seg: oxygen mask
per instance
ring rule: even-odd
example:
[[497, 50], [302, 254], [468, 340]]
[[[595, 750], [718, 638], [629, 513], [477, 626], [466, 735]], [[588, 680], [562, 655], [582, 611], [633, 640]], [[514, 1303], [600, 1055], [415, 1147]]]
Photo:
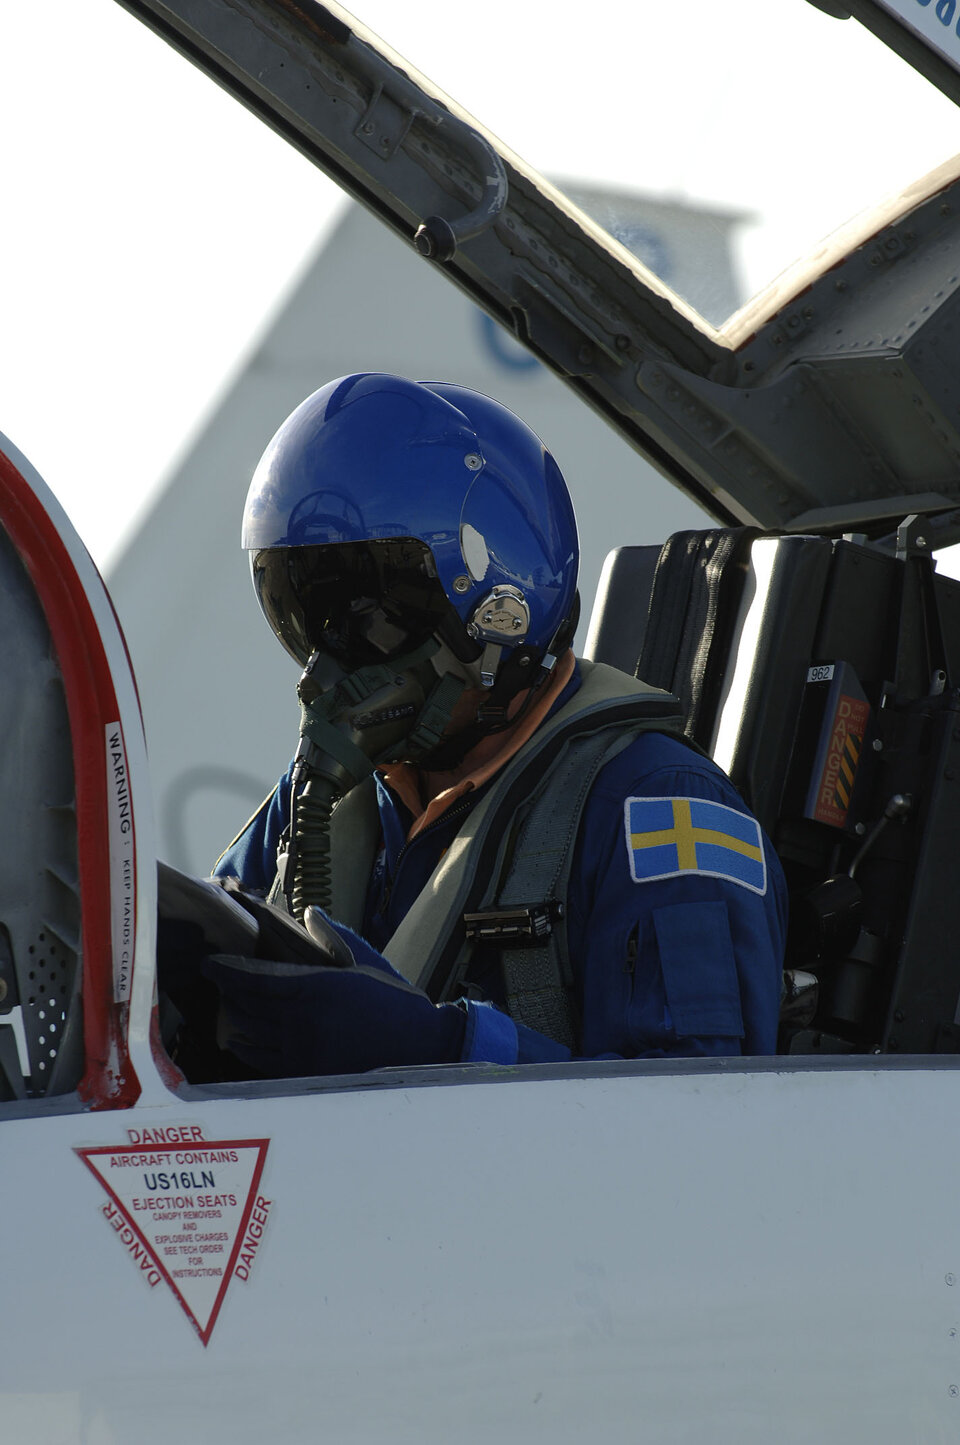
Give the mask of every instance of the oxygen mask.
[[[297, 756], [297, 770], [324, 777], [343, 795], [373, 771], [375, 764], [418, 751], [416, 744], [402, 745], [415, 734], [423, 734], [422, 745], [435, 742], [435, 728], [443, 729], [449, 716], [438, 715], [431, 727], [427, 703], [440, 685], [429, 658], [439, 649], [439, 643], [431, 638], [414, 653], [389, 661], [367, 665], [347, 672], [337, 658], [318, 650], [312, 654], [299, 681], [297, 691], [301, 706], [300, 744]], [[458, 697], [463, 683], [450, 690]]]
[[416, 540], [403, 539], [260, 553], [254, 560], [254, 578], [264, 611], [290, 652], [307, 663], [297, 686], [301, 710], [300, 738], [293, 774], [291, 821], [282, 841], [278, 866], [280, 886], [291, 912], [300, 919], [310, 903], [330, 907], [329, 825], [336, 802], [385, 761], [428, 757], [442, 741], [454, 709], [471, 677], [462, 652], [479, 654], [480, 649], [467, 638], [434, 573], [429, 551]]

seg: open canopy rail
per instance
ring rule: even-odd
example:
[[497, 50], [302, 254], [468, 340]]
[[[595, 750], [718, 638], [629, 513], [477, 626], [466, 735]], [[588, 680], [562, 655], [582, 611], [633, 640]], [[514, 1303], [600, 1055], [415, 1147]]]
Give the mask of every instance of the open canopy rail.
[[889, 533], [904, 515], [917, 511], [947, 518], [945, 541], [960, 499], [960, 410], [957, 405], [960, 342], [960, 183], [949, 167], [848, 234], [849, 250], [824, 248], [718, 332], [690, 310], [631, 255], [339, 7], [304, 0], [118, 0], [276, 130], [403, 237], [528, 347], [672, 480], [721, 522], [743, 521], [772, 530]]

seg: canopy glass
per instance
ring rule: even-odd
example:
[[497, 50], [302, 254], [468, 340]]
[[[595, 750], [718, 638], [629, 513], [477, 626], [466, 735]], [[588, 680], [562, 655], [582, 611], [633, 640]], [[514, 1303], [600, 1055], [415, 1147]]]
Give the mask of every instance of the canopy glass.
[[510, 149], [558, 186], [692, 305], [704, 319], [716, 327], [851, 217], [898, 193], [960, 150], [960, 112], [951, 102], [855, 20], [838, 21], [802, 0], [756, 0], [625, 3], [597, 0], [588, 8], [566, 11], [503, 0], [487, 0], [467, 25], [452, 22], [449, 4], [428, 0], [398, 10], [394, 0], [356, 0], [354, 9], [365, 24], [467, 110]]

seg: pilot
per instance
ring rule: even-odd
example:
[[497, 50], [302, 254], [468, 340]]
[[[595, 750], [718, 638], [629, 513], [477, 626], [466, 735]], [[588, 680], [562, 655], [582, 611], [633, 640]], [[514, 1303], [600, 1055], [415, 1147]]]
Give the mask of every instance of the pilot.
[[270, 1077], [344, 1073], [411, 1064], [761, 1054], [775, 1052], [786, 914], [784, 876], [769, 842], [723, 771], [683, 739], [675, 701], [616, 670], [575, 658], [578, 546], [572, 505], [558, 465], [534, 433], [503, 405], [467, 388], [368, 372], [334, 380], [304, 401], [278, 430], [254, 474], [242, 526], [259, 606], [282, 645], [301, 665], [301, 741], [297, 756], [270, 796], [222, 855], [215, 872], [293, 912], [317, 938], [334, 932], [344, 966], [275, 966], [217, 955], [202, 965], [220, 992], [220, 1037], [247, 1068]]

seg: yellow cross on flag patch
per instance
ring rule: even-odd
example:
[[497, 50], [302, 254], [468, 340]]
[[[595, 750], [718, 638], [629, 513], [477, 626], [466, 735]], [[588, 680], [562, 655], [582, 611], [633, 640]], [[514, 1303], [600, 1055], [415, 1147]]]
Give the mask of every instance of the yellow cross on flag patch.
[[695, 872], [724, 879], [763, 895], [767, 888], [767, 874], [761, 830], [755, 819], [728, 806], [701, 798], [627, 798], [625, 804], [625, 831], [632, 878], [638, 883]]

